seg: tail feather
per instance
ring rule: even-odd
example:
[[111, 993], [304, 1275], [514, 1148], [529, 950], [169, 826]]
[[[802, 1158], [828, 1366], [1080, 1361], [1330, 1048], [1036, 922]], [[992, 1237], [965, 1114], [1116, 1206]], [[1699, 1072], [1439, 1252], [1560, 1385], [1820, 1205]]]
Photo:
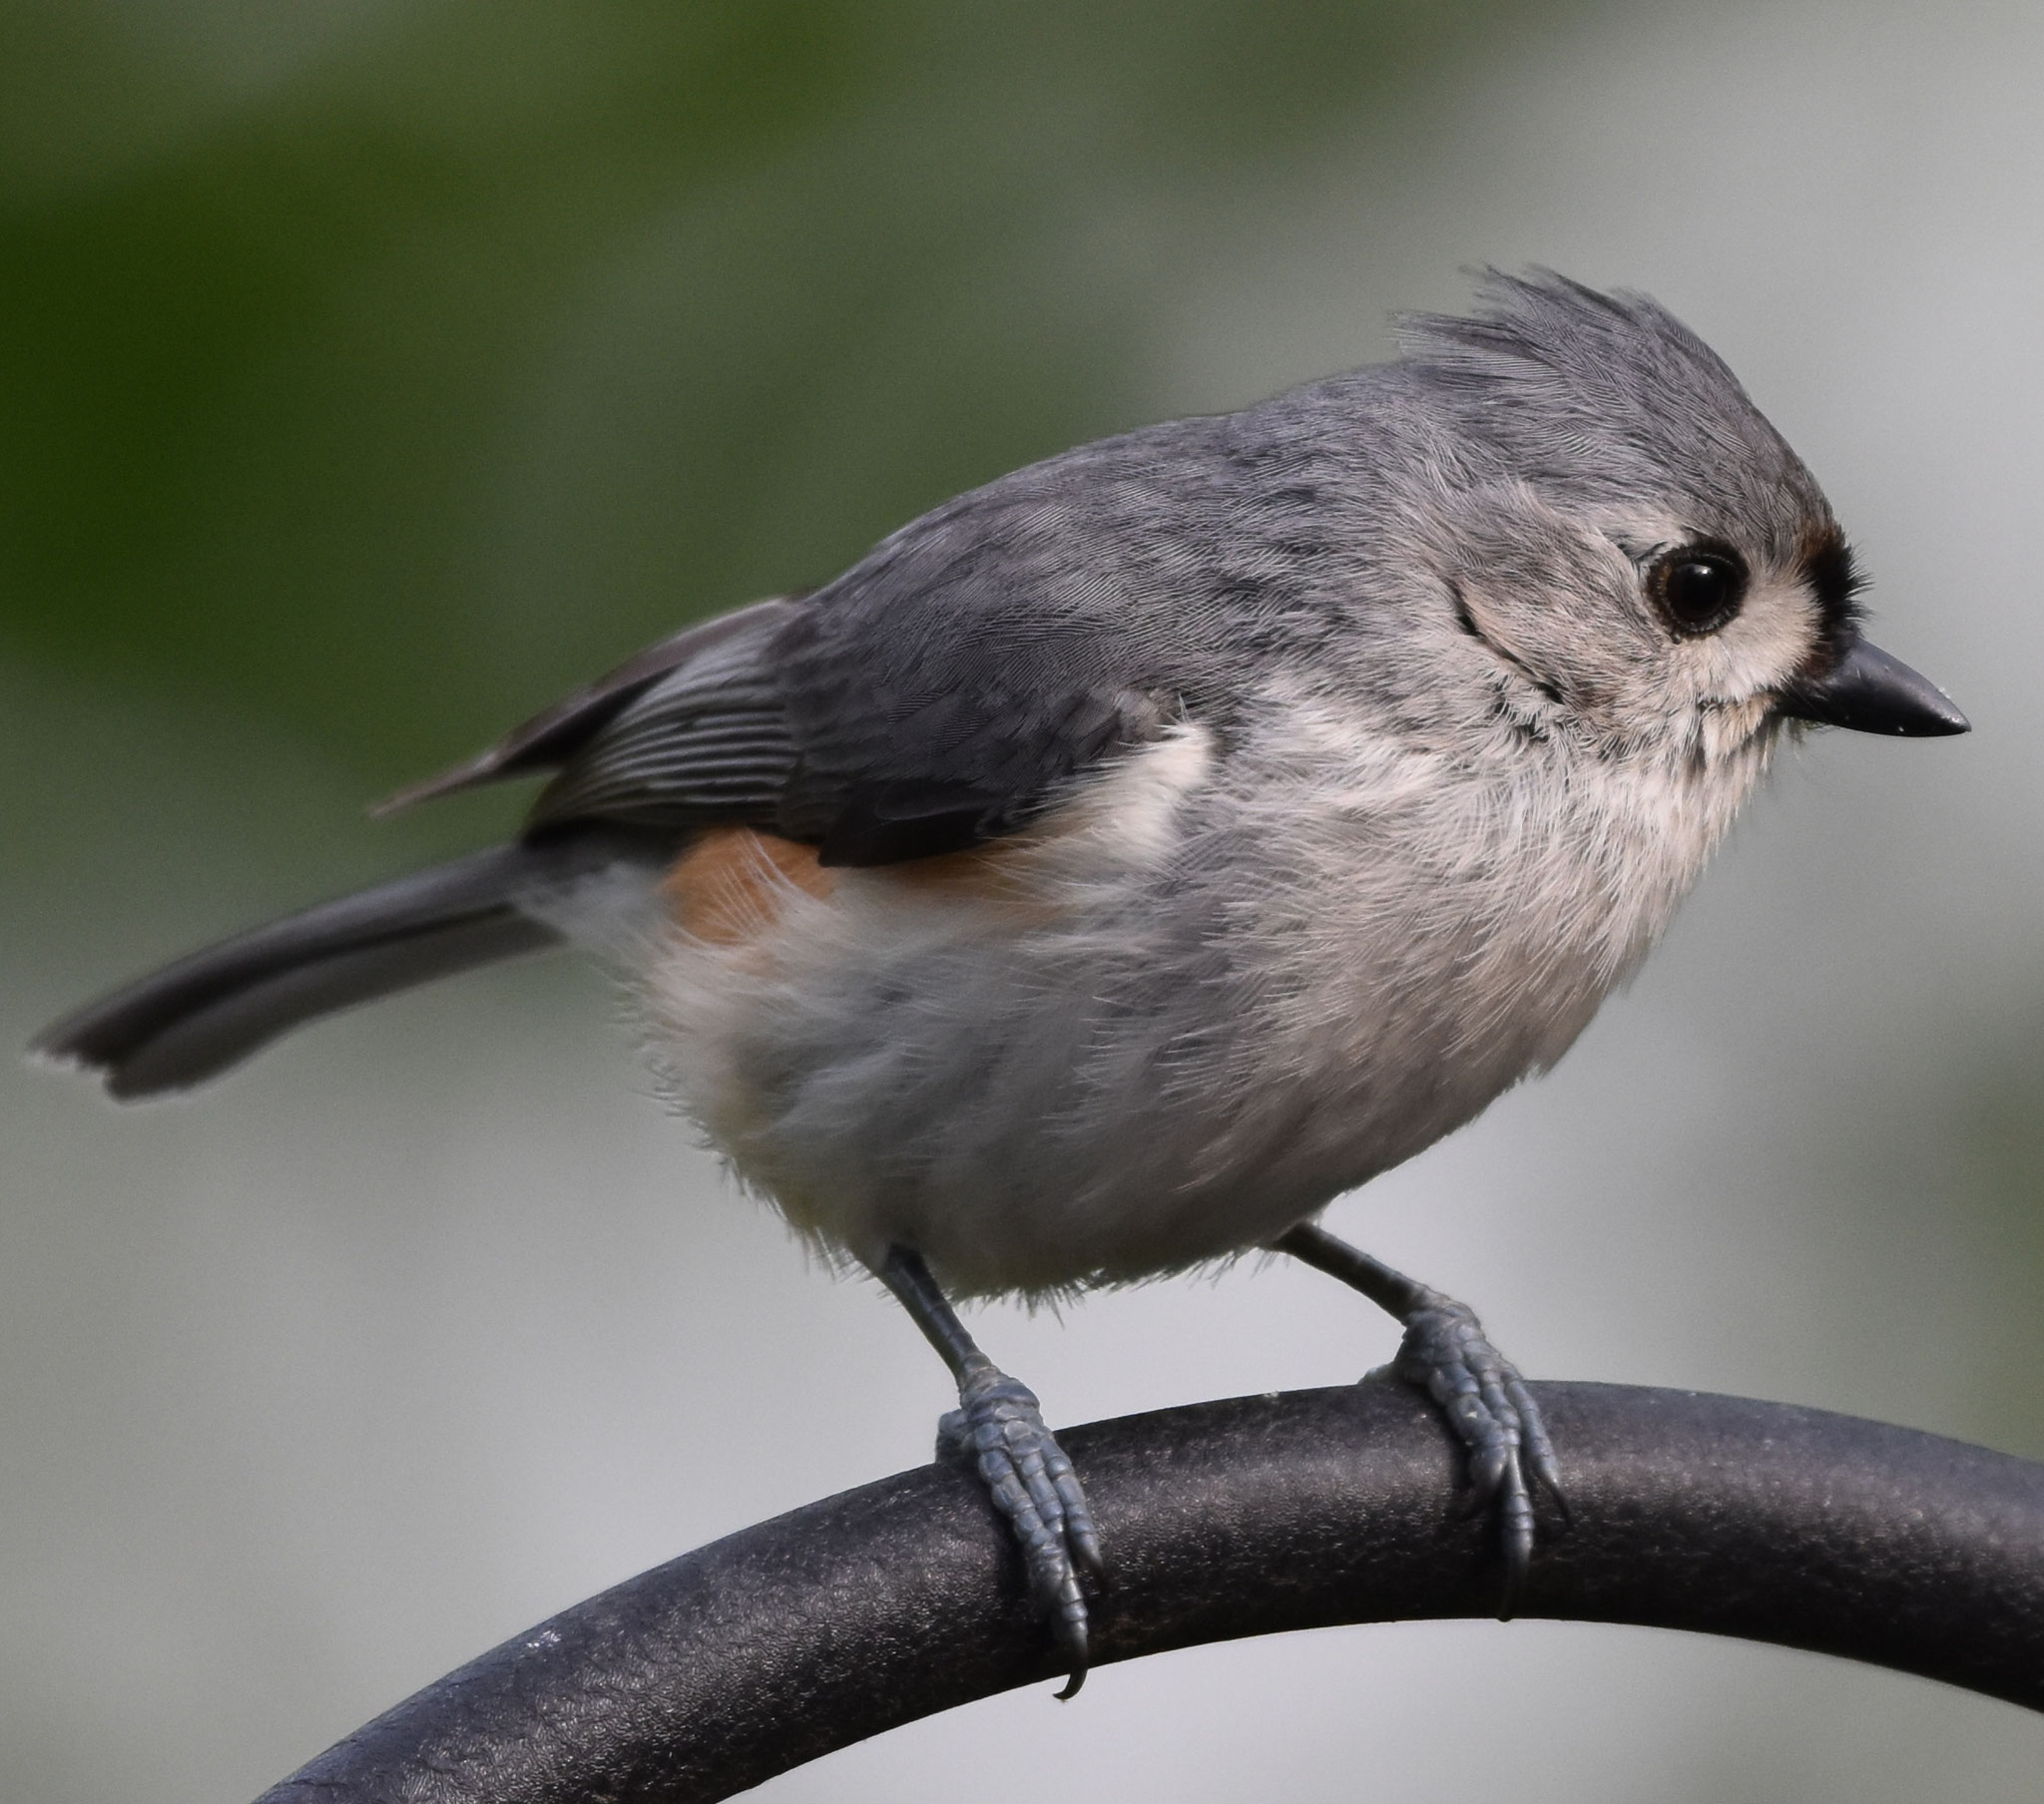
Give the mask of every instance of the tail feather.
[[560, 942], [560, 932], [519, 908], [519, 900], [616, 860], [617, 848], [573, 839], [542, 846], [514, 845], [480, 853], [276, 921], [185, 958], [51, 1026], [32, 1046], [36, 1055], [98, 1072], [113, 1097], [131, 1099], [186, 1088], [219, 1073], [301, 1022], [430, 980]]

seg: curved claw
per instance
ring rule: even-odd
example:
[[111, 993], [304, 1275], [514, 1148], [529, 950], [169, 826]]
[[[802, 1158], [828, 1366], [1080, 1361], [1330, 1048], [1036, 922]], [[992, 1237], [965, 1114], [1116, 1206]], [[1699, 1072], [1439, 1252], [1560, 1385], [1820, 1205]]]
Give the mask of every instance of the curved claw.
[[1551, 1443], [1538, 1407], [1516, 1369], [1492, 1347], [1472, 1310], [1437, 1293], [1425, 1292], [1406, 1320], [1406, 1334], [1389, 1371], [1426, 1392], [1439, 1407], [1467, 1453], [1470, 1486], [1466, 1514], [1496, 1513], [1505, 1574], [1499, 1607], [1500, 1620], [1515, 1614], [1530, 1566], [1537, 1533], [1532, 1493], [1536, 1485], [1555, 1501], [1565, 1524], [1569, 1519]]
[[970, 1374], [960, 1386], [960, 1407], [939, 1421], [939, 1451], [969, 1452], [989, 1496], [1015, 1536], [1031, 1587], [1046, 1612], [1071, 1674], [1059, 1698], [1074, 1696], [1083, 1684], [1089, 1664], [1089, 1614], [1078, 1575], [1082, 1569], [1098, 1578], [1105, 1572], [1096, 1527], [1074, 1467], [1042, 1420], [1037, 1398], [1025, 1385], [990, 1366]]
[[1507, 1366], [1506, 1392], [1518, 1417], [1531, 1477], [1553, 1504], [1565, 1528], [1573, 1527], [1573, 1513], [1562, 1487], [1553, 1448], [1540, 1411], [1519, 1375]]

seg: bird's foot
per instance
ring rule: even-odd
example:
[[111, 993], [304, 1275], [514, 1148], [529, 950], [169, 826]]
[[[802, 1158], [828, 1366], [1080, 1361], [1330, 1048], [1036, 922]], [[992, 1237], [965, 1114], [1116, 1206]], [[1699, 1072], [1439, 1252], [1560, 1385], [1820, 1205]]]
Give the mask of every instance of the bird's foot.
[[1472, 1309], [1436, 1292], [1423, 1291], [1405, 1318], [1405, 1336], [1387, 1373], [1426, 1392], [1439, 1407], [1467, 1453], [1472, 1487], [1468, 1505], [1469, 1513], [1496, 1512], [1506, 1573], [1499, 1619], [1509, 1619], [1515, 1612], [1534, 1547], [1535, 1527], [1532, 1493], [1536, 1485], [1550, 1495], [1566, 1522], [1567, 1512], [1552, 1447], [1539, 1409], [1516, 1368], [1493, 1348]]
[[1069, 1699], [1081, 1687], [1088, 1667], [1088, 1609], [1079, 1579], [1082, 1571], [1100, 1579], [1104, 1571], [1095, 1525], [1074, 1467], [1044, 1423], [1034, 1394], [1024, 1385], [986, 1363], [970, 1371], [960, 1385], [960, 1407], [939, 1419], [938, 1455], [970, 1456], [986, 1489], [1017, 1540], [1031, 1588], [1049, 1617], [1058, 1643], [1070, 1663], [1070, 1679], [1058, 1696]]

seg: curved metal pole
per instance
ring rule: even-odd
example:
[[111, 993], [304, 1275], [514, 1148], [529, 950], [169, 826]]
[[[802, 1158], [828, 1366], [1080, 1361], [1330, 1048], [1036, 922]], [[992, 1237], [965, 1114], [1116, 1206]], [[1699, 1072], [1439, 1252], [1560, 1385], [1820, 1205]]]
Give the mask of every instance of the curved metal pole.
[[[626, 1581], [480, 1657], [385, 1713], [266, 1793], [259, 1804], [669, 1804], [723, 1798], [805, 1761], [913, 1719], [1057, 1673], [1049, 1634], [1021, 1593], [1014, 1559], [983, 1492], [963, 1468], [932, 1466], [901, 1474], [762, 1524]], [[2044, 1709], [2044, 1466], [1936, 1437], [1823, 1412], [1711, 1395], [1581, 1384], [1533, 1386], [1551, 1425], [1575, 1517], [1571, 1530], [1545, 1524], [1521, 1613], [1707, 1631], [1807, 1648], [1903, 1669]], [[1093, 1425], [1061, 1436], [1094, 1499], [1113, 1578], [1095, 1613], [1100, 1663], [1208, 1641], [1339, 1623], [1490, 1614], [1499, 1579], [1489, 1528], [1457, 1513], [1460, 1459], [1431, 1408], [1402, 1386], [1369, 1380], [1354, 1387], [1211, 1403]]]

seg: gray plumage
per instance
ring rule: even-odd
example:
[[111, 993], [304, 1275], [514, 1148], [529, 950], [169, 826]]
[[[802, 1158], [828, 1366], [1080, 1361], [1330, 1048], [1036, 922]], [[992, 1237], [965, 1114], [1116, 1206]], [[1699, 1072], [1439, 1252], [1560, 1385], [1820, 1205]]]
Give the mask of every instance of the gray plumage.
[[[52, 1031], [44, 1050], [105, 1070], [119, 1095], [189, 1084], [304, 1015], [560, 932], [629, 966], [660, 1068], [718, 1146], [804, 1231], [871, 1264], [905, 1243], [965, 1291], [1040, 1291], [1148, 1276], [1256, 1246], [1454, 1128], [1563, 1051], [1658, 935], [1763, 769], [1782, 727], [1857, 643], [1845, 544], [1814, 481], [1711, 350], [1655, 303], [1541, 276], [1491, 279], [1476, 317], [1410, 319], [1400, 360], [1320, 381], [1233, 415], [1175, 421], [1076, 449], [963, 495], [899, 531], [826, 588], [758, 605], [660, 646], [416, 795], [551, 769], [523, 845], [236, 941]], [[733, 825], [817, 849], [826, 880], [801, 880], [749, 840], [731, 906], [752, 910], [744, 936], [704, 937], [653, 912], [661, 864]], [[1694, 632], [1654, 600], [1670, 557], [1690, 544], [1742, 573], [1734, 617]]]

